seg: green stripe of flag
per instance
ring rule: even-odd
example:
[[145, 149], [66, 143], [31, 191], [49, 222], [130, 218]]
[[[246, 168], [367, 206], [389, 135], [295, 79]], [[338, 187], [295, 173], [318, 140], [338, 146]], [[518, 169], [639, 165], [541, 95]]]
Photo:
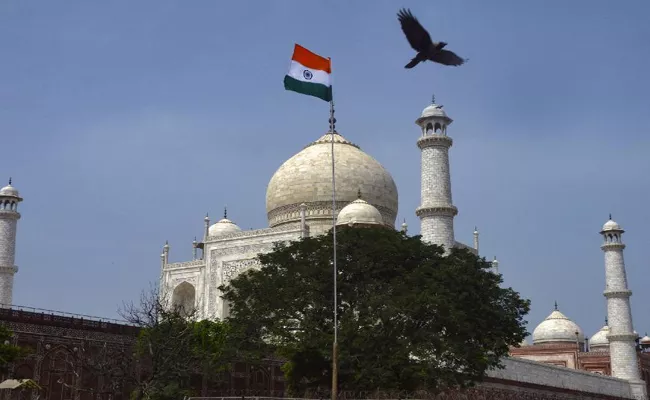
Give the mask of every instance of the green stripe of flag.
[[288, 75], [286, 75], [284, 79], [284, 85], [285, 89], [307, 95], [313, 96], [329, 102], [332, 100], [332, 90], [331, 86], [325, 86], [325, 85], [308, 82], [300, 81], [295, 79]]

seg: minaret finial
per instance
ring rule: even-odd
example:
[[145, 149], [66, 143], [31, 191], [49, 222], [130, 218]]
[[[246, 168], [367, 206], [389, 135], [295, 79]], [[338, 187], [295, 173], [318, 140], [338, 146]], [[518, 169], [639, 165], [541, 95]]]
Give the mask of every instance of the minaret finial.
[[556, 300], [554, 304], [554, 308], [557, 312], [558, 310], [558, 305]]
[[608, 326], [608, 319], [606, 316], [605, 321], [605, 325]]

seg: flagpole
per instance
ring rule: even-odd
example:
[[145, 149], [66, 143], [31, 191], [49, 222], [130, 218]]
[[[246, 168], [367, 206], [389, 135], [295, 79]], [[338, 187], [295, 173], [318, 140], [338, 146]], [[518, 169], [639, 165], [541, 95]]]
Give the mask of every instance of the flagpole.
[[330, 125], [331, 143], [332, 173], [332, 224], [333, 246], [333, 306], [334, 328], [334, 338], [332, 354], [332, 391], [331, 396], [332, 400], [337, 400], [338, 388], [338, 329], [337, 278], [338, 274], [337, 267], [337, 247], [336, 224], [337, 215], [336, 210], [335, 159], [334, 148], [335, 131], [334, 104], [332, 96], [330, 99], [330, 116], [329, 121]]

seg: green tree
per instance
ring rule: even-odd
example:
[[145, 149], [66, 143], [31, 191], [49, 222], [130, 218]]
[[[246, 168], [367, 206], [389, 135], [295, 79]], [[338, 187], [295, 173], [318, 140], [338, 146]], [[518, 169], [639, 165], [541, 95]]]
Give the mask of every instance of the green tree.
[[174, 400], [187, 396], [200, 394], [200, 388], [192, 387], [190, 380], [193, 375], [202, 375], [205, 383], [229, 366], [230, 357], [227, 324], [223, 322], [205, 320], [196, 322], [196, 311], [173, 306], [162, 297], [156, 288], [143, 294], [139, 305], [128, 304], [119, 312], [126, 320], [141, 327], [135, 350], [136, 359], [143, 367], [144, 372], [134, 381], [136, 388], [133, 395], [135, 399]]
[[31, 349], [21, 347], [11, 344], [12, 332], [4, 326], [0, 324], [0, 373], [6, 373], [10, 365], [16, 361], [28, 355], [31, 351]]
[[[451, 387], [467, 386], [481, 379], [488, 369], [501, 367], [499, 359], [508, 354], [509, 346], [520, 343], [526, 335], [523, 318], [529, 310], [529, 301], [522, 299], [513, 289], [500, 287], [501, 277], [490, 270], [487, 262], [466, 250], [455, 249], [446, 257], [439, 246], [424, 243], [419, 236], [410, 237], [390, 229], [344, 227], [338, 231], [337, 261], [338, 271], [339, 361], [339, 389], [344, 390], [440, 390]], [[259, 256], [262, 267], [239, 276], [226, 287], [221, 287], [224, 299], [230, 303], [230, 322], [241, 346], [240, 353], [252, 357], [263, 357], [274, 352], [285, 359], [284, 371], [290, 388], [296, 392], [310, 388], [329, 388], [331, 380], [331, 351], [333, 339], [333, 294], [332, 233], [285, 244], [277, 244], [273, 252]]]

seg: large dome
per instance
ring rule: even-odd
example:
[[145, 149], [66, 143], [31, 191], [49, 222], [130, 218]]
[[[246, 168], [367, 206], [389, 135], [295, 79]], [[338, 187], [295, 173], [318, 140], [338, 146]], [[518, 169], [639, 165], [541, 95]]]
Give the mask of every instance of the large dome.
[[[328, 133], [309, 145], [285, 162], [275, 173], [268, 184], [266, 202], [268, 220], [271, 227], [300, 221], [300, 206], [303, 202], [307, 205], [306, 218], [312, 233], [326, 232], [332, 224], [332, 180], [331, 157], [331, 139], [332, 135]], [[357, 199], [357, 195], [360, 190], [365, 200], [379, 210], [385, 225], [394, 227], [398, 209], [398, 195], [396, 186], [390, 174], [380, 163], [339, 134], [334, 133], [334, 143], [337, 213], [349, 203]]]

